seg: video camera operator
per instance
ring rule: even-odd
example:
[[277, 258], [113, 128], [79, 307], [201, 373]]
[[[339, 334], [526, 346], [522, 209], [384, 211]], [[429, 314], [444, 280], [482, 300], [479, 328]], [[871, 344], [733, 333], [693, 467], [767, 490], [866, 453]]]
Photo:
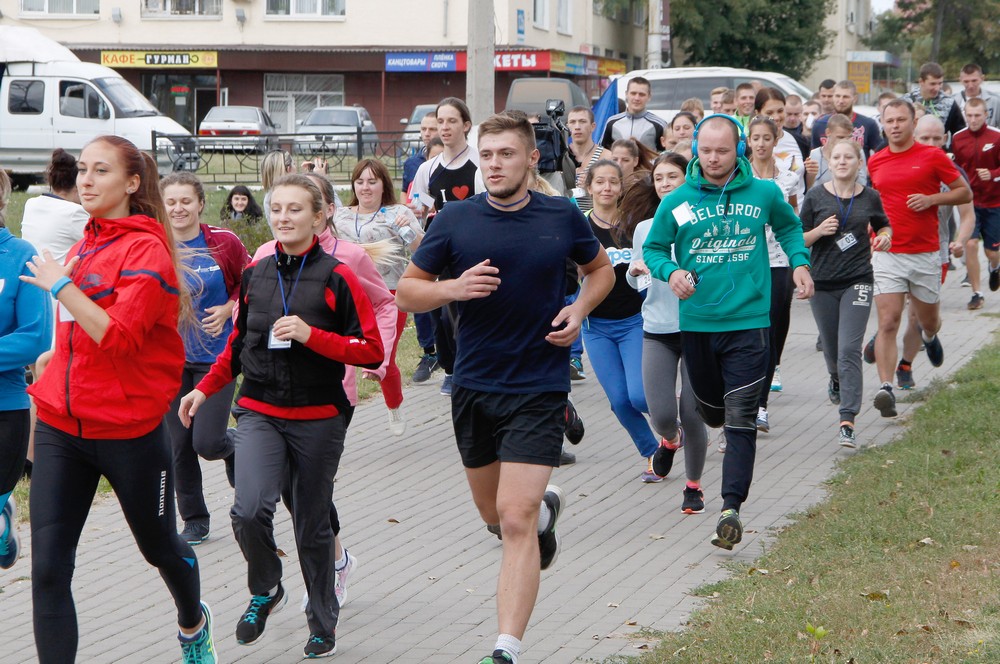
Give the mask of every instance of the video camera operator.
[[548, 99], [545, 104], [546, 117], [543, 118], [537, 115], [529, 115], [529, 119], [532, 123], [540, 156], [537, 167], [539, 174], [562, 195], [568, 195], [576, 185], [576, 166], [570, 154], [567, 141], [570, 131], [563, 121], [565, 113], [565, 103], [558, 99]]

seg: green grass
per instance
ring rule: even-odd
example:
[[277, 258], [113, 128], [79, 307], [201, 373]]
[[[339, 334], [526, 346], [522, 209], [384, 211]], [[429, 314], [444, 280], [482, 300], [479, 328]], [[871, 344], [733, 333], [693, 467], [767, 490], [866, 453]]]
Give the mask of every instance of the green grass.
[[837, 475], [828, 482], [828, 499], [805, 513], [779, 534], [767, 553], [751, 565], [732, 565], [732, 579], [699, 588], [694, 594], [708, 598], [706, 607], [694, 614], [686, 631], [667, 635], [655, 650], [638, 660], [644, 664], [664, 662], [856, 662], [938, 662], [983, 663], [1000, 661], [1000, 550], [995, 512], [1000, 508], [1000, 462], [995, 451], [1000, 435], [1000, 424], [992, 410], [1000, 399], [1000, 345], [995, 340], [950, 379], [911, 397], [927, 399], [912, 416], [906, 433], [888, 445], [863, 451], [843, 462]]

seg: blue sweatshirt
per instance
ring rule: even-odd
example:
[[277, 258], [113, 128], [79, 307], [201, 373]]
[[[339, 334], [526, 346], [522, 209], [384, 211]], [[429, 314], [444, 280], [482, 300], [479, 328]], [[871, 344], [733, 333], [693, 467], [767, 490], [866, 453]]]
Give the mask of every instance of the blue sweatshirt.
[[51, 342], [53, 309], [49, 294], [43, 289], [20, 281], [19, 275], [31, 275], [25, 264], [37, 253], [29, 243], [13, 236], [7, 228], [0, 228], [0, 312], [4, 312], [0, 319], [0, 411], [20, 410], [29, 408], [30, 404], [26, 391], [24, 368], [34, 363], [40, 354], [48, 350]]

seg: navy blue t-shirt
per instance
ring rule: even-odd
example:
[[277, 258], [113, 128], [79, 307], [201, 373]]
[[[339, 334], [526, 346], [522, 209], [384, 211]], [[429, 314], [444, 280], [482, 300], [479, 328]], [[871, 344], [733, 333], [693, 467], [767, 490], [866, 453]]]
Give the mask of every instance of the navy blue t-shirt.
[[462, 201], [450, 202], [437, 216], [411, 260], [420, 269], [437, 276], [447, 269], [456, 276], [486, 259], [499, 270], [500, 287], [487, 297], [457, 303], [455, 384], [483, 392], [519, 394], [569, 391], [569, 349], [552, 345], [544, 339], [553, 329], [550, 323], [564, 306], [566, 257], [579, 264], [589, 264], [602, 249], [581, 211], [569, 199], [533, 193], [525, 208], [507, 213], [491, 207], [483, 193]]
[[[203, 232], [190, 241], [178, 243], [185, 249], [192, 250], [183, 260], [194, 274], [186, 275], [187, 284], [191, 292], [195, 314], [199, 321], [208, 315], [205, 311], [206, 308], [225, 304], [229, 299], [223, 272], [208, 248]], [[220, 335], [213, 337], [203, 331], [199, 325], [185, 332], [183, 336], [187, 362], [213, 364], [227, 344], [232, 330], [232, 320], [228, 318]]]

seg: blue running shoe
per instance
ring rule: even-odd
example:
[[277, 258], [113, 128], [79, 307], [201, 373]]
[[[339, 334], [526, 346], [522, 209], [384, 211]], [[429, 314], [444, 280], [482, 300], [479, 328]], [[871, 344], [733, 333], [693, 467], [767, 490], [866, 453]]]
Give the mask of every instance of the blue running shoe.
[[181, 647], [183, 664], [217, 664], [218, 660], [216, 654], [213, 637], [213, 621], [210, 607], [203, 601], [201, 604], [205, 618], [205, 623], [202, 629], [194, 639], [187, 639], [183, 636], [179, 636]]
[[0, 568], [9, 569], [15, 564], [19, 556], [20, 545], [16, 525], [16, 507], [13, 495], [10, 495], [0, 515], [4, 526], [0, 541]]

